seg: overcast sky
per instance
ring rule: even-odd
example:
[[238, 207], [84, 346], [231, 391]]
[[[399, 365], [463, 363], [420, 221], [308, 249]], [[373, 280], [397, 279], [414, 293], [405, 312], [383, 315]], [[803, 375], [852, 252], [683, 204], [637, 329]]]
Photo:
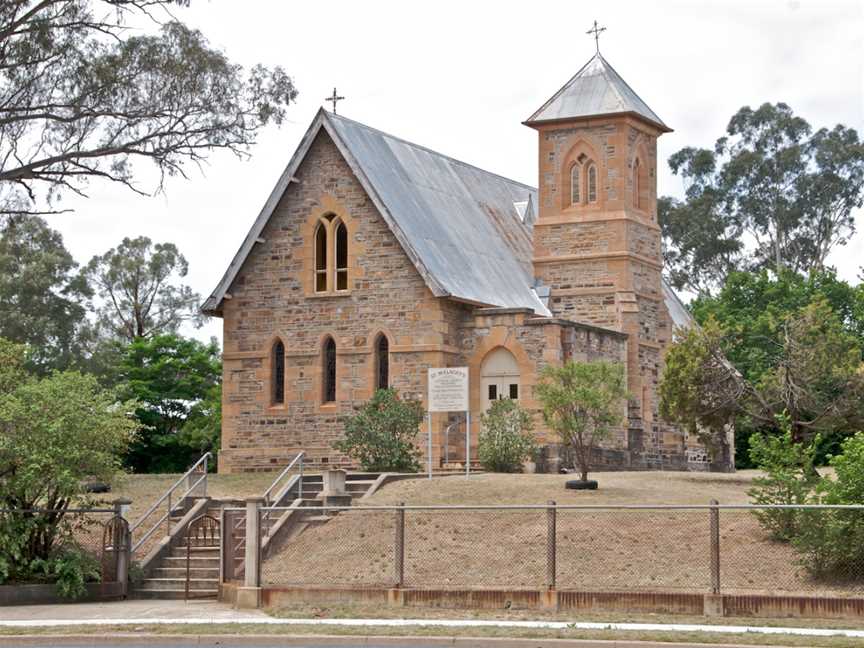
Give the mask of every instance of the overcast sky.
[[[177, 16], [200, 30], [239, 64], [281, 65], [293, 76], [300, 93], [285, 125], [263, 131], [249, 161], [223, 153], [214, 154], [203, 174], [190, 168], [191, 180], [169, 179], [166, 194], [144, 199], [120, 187], [93, 183], [89, 198], [64, 201], [75, 213], [48, 217], [51, 225], [63, 233], [67, 247], [81, 264], [119, 243], [124, 236], [147, 235], [157, 242], [174, 241], [190, 262], [189, 284], [205, 298], [215, 287], [319, 107], [335, 85], [346, 100], [338, 104], [340, 114], [516, 180], [537, 186], [536, 133], [521, 123], [579, 69], [594, 52], [594, 41], [584, 34], [595, 18], [608, 28], [599, 41], [604, 56], [643, 99], [674, 131], [659, 140], [659, 194], [682, 194], [681, 182], [669, 172], [664, 160], [683, 146], [710, 146], [722, 134], [730, 117], [742, 106], [784, 101], [816, 128], [842, 123], [864, 132], [864, 0], [743, 0], [691, 1], [641, 0], [494, 2], [440, 0], [436, 2], [312, 0], [193, 0], [191, 8], [177, 10]], [[859, 235], [830, 259], [844, 278], [854, 281], [864, 260], [864, 214], [858, 212]], [[196, 336], [221, 335], [221, 320], [211, 320]]]

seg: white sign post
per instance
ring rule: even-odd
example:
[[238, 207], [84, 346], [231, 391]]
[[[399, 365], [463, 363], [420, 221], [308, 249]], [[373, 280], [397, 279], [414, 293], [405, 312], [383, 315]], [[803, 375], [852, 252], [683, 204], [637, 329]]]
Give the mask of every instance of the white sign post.
[[470, 422], [469, 399], [469, 371], [467, 367], [451, 367], [449, 368], [428, 368], [428, 375], [428, 468], [429, 478], [432, 479], [432, 412], [466, 412], [466, 476], [470, 474]]

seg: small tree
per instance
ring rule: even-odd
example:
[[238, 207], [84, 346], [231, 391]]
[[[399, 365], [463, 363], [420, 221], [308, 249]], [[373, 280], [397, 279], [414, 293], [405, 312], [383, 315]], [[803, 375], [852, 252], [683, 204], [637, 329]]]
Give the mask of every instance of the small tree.
[[581, 480], [587, 480], [592, 451], [597, 444], [608, 437], [612, 429], [624, 420], [624, 403], [628, 396], [623, 365], [600, 361], [582, 363], [569, 361], [560, 367], [547, 366], [541, 373], [541, 381], [534, 390], [542, 405], [544, 421], [556, 432], [563, 444], [573, 449], [581, 472]]
[[[119, 401], [115, 393], [102, 389], [94, 377], [74, 372], [56, 373], [42, 380], [22, 375], [23, 348], [0, 341], [0, 416], [0, 509], [18, 510], [0, 515], [0, 582], [9, 579], [26, 579], [36, 573], [54, 577], [70, 586], [64, 591], [76, 595], [89, 569], [73, 542], [74, 519], [65, 511], [79, 504], [88, 504], [82, 484], [91, 478], [109, 483], [120, 473], [122, 458], [139, 425], [131, 415], [136, 403]], [[43, 513], [28, 512], [36, 508], [51, 509]]]
[[373, 396], [357, 413], [344, 419], [345, 438], [334, 444], [334, 448], [356, 460], [364, 470], [374, 472], [418, 472], [420, 468], [420, 451], [415, 443], [425, 414], [420, 401], [413, 399], [399, 399], [395, 389], [379, 389]]
[[[778, 424], [783, 432], [777, 436], [754, 434], [750, 440], [750, 455], [753, 463], [766, 474], [753, 479], [753, 487], [747, 491], [755, 504], [770, 505], [779, 504], [786, 505], [805, 504], [811, 501], [812, 494], [819, 481], [819, 476], [813, 465], [819, 440], [818, 436], [809, 444], [794, 443], [788, 416], [778, 416]], [[753, 512], [774, 540], [789, 541], [798, 533], [801, 513], [795, 509], [764, 509]]]
[[514, 400], [502, 399], [494, 402], [486, 413], [481, 414], [481, 431], [478, 442], [479, 460], [484, 469], [493, 472], [511, 473], [520, 471], [523, 462], [533, 456], [536, 450], [536, 443], [532, 433], [533, 425], [531, 415]]

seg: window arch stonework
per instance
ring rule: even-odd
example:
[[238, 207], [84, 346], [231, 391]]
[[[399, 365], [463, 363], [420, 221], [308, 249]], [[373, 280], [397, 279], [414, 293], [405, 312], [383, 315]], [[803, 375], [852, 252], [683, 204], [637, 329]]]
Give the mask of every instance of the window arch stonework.
[[563, 160], [560, 180], [562, 209], [572, 209], [597, 208], [601, 202], [600, 181], [600, 170], [597, 162], [598, 158], [594, 149], [586, 140], [580, 138], [569, 150]]
[[309, 296], [338, 296], [350, 294], [357, 278], [362, 276], [362, 270], [357, 264], [357, 260], [366, 248], [356, 240], [357, 221], [353, 219], [344, 206], [331, 195], [325, 194], [319, 198], [315, 209], [310, 213], [300, 231], [304, 244], [299, 255], [302, 266], [301, 282], [305, 294]]

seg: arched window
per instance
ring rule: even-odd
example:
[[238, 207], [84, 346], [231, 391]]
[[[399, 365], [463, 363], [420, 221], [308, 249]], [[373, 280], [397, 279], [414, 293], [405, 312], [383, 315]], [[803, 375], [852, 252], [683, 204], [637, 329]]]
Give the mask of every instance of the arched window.
[[315, 292], [327, 292], [327, 227], [324, 222], [320, 222], [317, 227], [315, 234]]
[[381, 333], [376, 340], [375, 345], [375, 385], [376, 389], [386, 389], [390, 387], [389, 374], [389, 341], [385, 335]]
[[285, 348], [282, 340], [277, 340], [272, 347], [271, 362], [271, 400], [273, 405], [283, 404], [285, 400]]
[[325, 403], [335, 402], [336, 398], [336, 344], [332, 337], [328, 337], [324, 343], [323, 352], [323, 365], [322, 398]]
[[578, 205], [581, 201], [581, 170], [579, 164], [574, 164], [570, 173], [571, 205]]
[[597, 170], [595, 164], [591, 163], [588, 167], [587, 174], [587, 198], [589, 203], [597, 202]]
[[335, 237], [335, 273], [336, 271], [335, 282], [336, 290], [342, 291], [348, 289], [348, 233], [346, 225], [340, 221], [336, 224]]
[[637, 157], [634, 162], [633, 169], [633, 206], [640, 209], [640, 194], [641, 190], [640, 183], [640, 162]]

